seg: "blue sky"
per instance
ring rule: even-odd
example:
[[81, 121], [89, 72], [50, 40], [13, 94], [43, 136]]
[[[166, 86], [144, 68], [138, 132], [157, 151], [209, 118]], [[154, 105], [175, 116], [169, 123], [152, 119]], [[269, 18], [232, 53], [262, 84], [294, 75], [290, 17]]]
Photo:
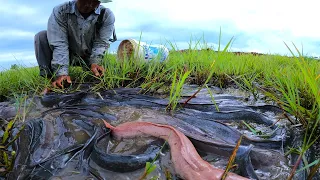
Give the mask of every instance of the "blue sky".
[[[222, 45], [224, 45], [234, 36], [235, 40], [232, 46], [232, 50], [237, 51], [252, 51], [264, 53], [274, 53], [286, 55], [290, 53], [282, 41], [289, 43], [293, 42], [300, 48], [303, 46], [304, 53], [311, 56], [320, 56], [320, 27], [318, 24], [318, 10], [317, 1], [313, 0], [296, 1], [294, 0], [241, 0], [226, 0], [221, 2], [209, 0], [135, 0], [113, 0], [113, 2], [102, 5], [110, 8], [114, 13], [116, 17], [116, 24], [117, 35], [119, 40], [111, 45], [110, 51], [115, 52], [121, 40], [128, 38], [133, 38], [138, 39], [142, 31], [142, 41], [154, 44], [164, 44], [168, 41], [177, 44], [179, 49], [187, 48], [191, 37], [196, 38], [204, 37], [208, 45], [216, 49], [218, 41], [220, 26], [222, 29]], [[36, 65], [36, 60], [34, 55], [33, 38], [37, 32], [46, 29], [47, 21], [52, 11], [53, 7], [61, 3], [66, 2], [66, 0], [52, 0], [48, 1], [38, 0], [0, 0], [1, 4], [0, 9], [0, 69], [6, 68], [10, 68], [10, 65], [15, 63], [30, 66]]]

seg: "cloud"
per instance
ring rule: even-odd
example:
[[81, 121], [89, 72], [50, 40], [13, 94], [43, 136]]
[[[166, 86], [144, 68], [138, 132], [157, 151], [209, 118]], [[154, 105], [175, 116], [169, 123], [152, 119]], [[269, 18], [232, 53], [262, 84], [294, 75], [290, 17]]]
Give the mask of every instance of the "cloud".
[[0, 40], [12, 40], [17, 39], [21, 40], [28, 39], [33, 39], [35, 34], [34, 32], [25, 31], [18, 29], [1, 28], [0, 31]]
[[30, 62], [36, 62], [35, 59], [35, 55], [34, 51], [15, 51], [13, 52], [0, 52], [0, 62], [13, 61]]
[[[114, 0], [113, 2], [102, 5], [111, 9], [114, 13], [116, 17], [116, 26], [117, 36], [119, 40], [111, 45], [111, 52], [115, 52], [121, 40], [129, 38], [139, 39], [142, 31], [142, 41], [154, 44], [164, 44], [168, 41], [177, 44], [179, 49], [188, 48], [188, 43], [191, 39], [196, 40], [203, 37], [208, 44], [217, 47], [219, 40], [220, 26], [222, 30], [221, 46], [226, 45], [232, 37], [236, 38], [231, 47], [235, 50], [248, 51], [254, 51], [266, 53], [290, 54], [283, 42], [289, 43], [293, 42], [299, 47], [303, 47], [304, 53], [310, 55], [319, 56], [320, 52], [320, 25], [317, 24], [318, 20], [318, 10], [317, 1], [311, 0], [300, 1], [294, 0], [283, 0], [279, 1], [275, 0], [244, 0], [240, 1], [236, 0], [217, 1], [207, 0], [152, 0], [141, 0], [137, 1], [127, 0]], [[46, 29], [48, 19], [54, 7], [61, 3], [68, 1], [66, 0], [53, 0], [49, 1], [35, 0], [30, 1], [20, 0], [12, 0], [8, 1], [3, 1], [0, 8], [0, 19], [1, 23], [0, 32], [0, 62], [7, 60], [16, 60], [11, 56], [14, 55], [19, 59], [36, 62], [33, 52], [33, 40], [34, 34], [41, 30]]]
[[21, 51], [5, 52], [1, 52], [0, 50], [0, 71], [8, 69], [10, 69], [11, 65], [16, 64], [18, 64], [26, 67], [30, 67], [37, 66], [37, 64], [35, 56], [33, 51]]
[[9, 1], [7, 2], [2, 2], [2, 6], [0, 6], [0, 12], [5, 13], [7, 15], [27, 16], [32, 16], [36, 14], [37, 12], [37, 10], [36, 9], [29, 6], [23, 5], [23, 4], [18, 6], [18, 5], [13, 3]]
[[[254, 50], [261, 52], [265, 52], [286, 54], [288, 51], [284, 45], [283, 41], [291, 41], [305, 44], [305, 50], [314, 53], [319, 53], [318, 46], [314, 41], [320, 42], [320, 27], [313, 22], [317, 22], [317, 9], [316, 2], [312, 0], [303, 1], [290, 1], [286, 0], [280, 1], [273, 0], [267, 1], [243, 0], [244, 1], [225, 1], [213, 2], [209, 0], [200, 0], [196, 1], [186, 0], [179, 0], [171, 1], [169, 0], [155, 1], [151, 4], [149, 1], [143, 0], [133, 2], [129, 0], [119, 0], [105, 5], [113, 10], [116, 16], [116, 26], [120, 32], [123, 27], [127, 33], [122, 35], [127, 35], [136, 36], [136, 32], [143, 31], [147, 40], [151, 36], [155, 40], [166, 37], [165, 38], [188, 41], [192, 33], [201, 36], [202, 32], [207, 38], [206, 40], [216, 44], [220, 26], [222, 29], [222, 34], [226, 37], [230, 38], [235, 35], [236, 41], [234, 45], [241, 49]], [[159, 36], [152, 36], [152, 34], [156, 34]]]

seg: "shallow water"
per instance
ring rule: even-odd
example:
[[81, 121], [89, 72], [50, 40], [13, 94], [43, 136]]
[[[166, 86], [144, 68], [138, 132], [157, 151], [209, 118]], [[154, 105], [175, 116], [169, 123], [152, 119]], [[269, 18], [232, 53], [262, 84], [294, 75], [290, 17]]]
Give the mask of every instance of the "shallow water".
[[[272, 123], [285, 127], [287, 123], [277, 108], [271, 108], [261, 100], [255, 102], [248, 93], [233, 89], [222, 90], [212, 86], [211, 91], [214, 95], [214, 102], [206, 89], [203, 90], [184, 107], [178, 109], [174, 115], [164, 111], [169, 100], [150, 96], [138, 95], [134, 89], [119, 89], [115, 95], [112, 91], [101, 92], [102, 99], [98, 94], [88, 94], [79, 100], [65, 106], [59, 107], [60, 104], [44, 105], [40, 102], [41, 98], [35, 98], [29, 101], [31, 110], [27, 117], [26, 122], [38, 118], [45, 119], [48, 129], [44, 137], [45, 141], [39, 144], [40, 149], [35, 149], [37, 162], [43, 161], [56, 153], [74, 145], [86, 143], [93, 133], [90, 125], [102, 127], [101, 117], [110, 118], [110, 123], [115, 126], [128, 121], [144, 121], [171, 125], [181, 131], [187, 136], [195, 137], [197, 141], [224, 143], [231, 147], [235, 144], [239, 134], [243, 134], [251, 140], [260, 141], [265, 139], [252, 133], [240, 120], [246, 121], [251, 126], [264, 134], [270, 134], [274, 132], [269, 140], [276, 141], [278, 145], [271, 148], [273, 142], [257, 143], [250, 154], [255, 172], [260, 179], [286, 179], [291, 170], [288, 164], [288, 159], [283, 155], [288, 134], [285, 128], [274, 131], [274, 127], [256, 122], [250, 122], [251, 118], [227, 119], [222, 118], [214, 119], [217, 109], [224, 112], [248, 110], [260, 115]], [[69, 160], [66, 166], [51, 175], [50, 179], [96, 179], [100, 176], [109, 179], [123, 179], [130, 180], [138, 179], [143, 173], [144, 169], [123, 173], [113, 172], [102, 168], [93, 161], [88, 161], [90, 173], [83, 173], [78, 166], [81, 156], [77, 155]], [[105, 152], [120, 155], [141, 154], [140, 149], [158, 140], [154, 138], [139, 137], [141, 138], [117, 140], [112, 139], [105, 144]], [[161, 179], [166, 179], [165, 170], [175, 175], [168, 148], [167, 147], [155, 162], [157, 169], [148, 177], [157, 176]], [[228, 163], [229, 153], [211, 152], [203, 152], [199, 149], [199, 154], [207, 161], [216, 167], [224, 169]], [[182, 103], [197, 90], [195, 86], [185, 86], [182, 99], [179, 101]], [[221, 127], [215, 129], [204, 125], [204, 121], [209, 124], [220, 123]], [[27, 154], [22, 153], [17, 160], [20, 164], [19, 158], [26, 158]], [[21, 172], [21, 168], [17, 166], [13, 173]], [[192, 132], [186, 130], [190, 125]], [[7, 105], [8, 111], [13, 110]], [[20, 143], [19, 146], [28, 146]], [[20, 142], [26, 137], [21, 137]], [[103, 144], [98, 147], [104, 148]], [[56, 106], [59, 109], [53, 110]], [[73, 111], [77, 113], [69, 113]]]

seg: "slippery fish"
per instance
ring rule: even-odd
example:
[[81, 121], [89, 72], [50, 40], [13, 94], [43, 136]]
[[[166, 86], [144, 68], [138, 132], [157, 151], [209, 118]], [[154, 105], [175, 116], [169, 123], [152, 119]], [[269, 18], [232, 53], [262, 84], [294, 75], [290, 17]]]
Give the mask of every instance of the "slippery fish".
[[[283, 162], [286, 162], [286, 158], [279, 152], [275, 150], [269, 149], [268, 150], [254, 147], [250, 150], [250, 157], [252, 164], [253, 165], [255, 169], [263, 168], [275, 165], [280, 165], [282, 161]], [[202, 151], [208, 153], [214, 153], [214, 154], [223, 156], [228, 157], [233, 153], [234, 145], [232, 145], [225, 143], [219, 143], [209, 138], [197, 136], [192, 136], [194, 137], [188, 137], [193, 144], [196, 148], [197, 150]], [[238, 151], [242, 149], [244, 150], [248, 148], [246, 146], [240, 145], [239, 149]], [[246, 165], [246, 166], [251, 167], [251, 165], [249, 161], [245, 161]]]
[[[199, 121], [200, 126], [196, 126], [193, 124], [194, 119], [190, 120], [190, 123], [186, 122], [184, 118], [176, 118], [168, 116], [158, 116], [157, 119], [140, 119], [144, 122], [149, 122], [166, 125], [173, 127], [181, 132], [190, 139], [193, 144], [197, 150], [210, 154], [219, 155], [225, 157], [230, 157], [236, 145], [232, 141], [237, 139], [237, 137], [230, 138], [228, 134], [225, 135], [222, 129], [218, 131], [220, 132], [210, 133], [204, 129], [208, 128], [212, 128], [212, 124], [200, 123], [204, 120]], [[269, 167], [273, 165], [278, 164], [281, 162], [285, 162], [285, 158], [275, 147], [280, 145], [274, 145], [273, 142], [261, 142], [261, 145], [257, 140], [254, 147], [249, 149], [247, 145], [242, 144], [238, 150], [243, 152], [250, 151], [250, 156], [243, 157], [246, 155], [242, 153], [237, 153], [236, 159], [237, 157], [238, 159], [237, 163], [245, 164], [246, 168], [239, 168], [241, 175], [248, 175], [248, 177], [252, 178], [256, 177], [254, 169]], [[230, 136], [236, 136], [231, 132]], [[243, 137], [243, 143], [247, 140]], [[266, 149], [265, 146], [271, 146]], [[251, 142], [247, 142], [249, 146], [250, 143]], [[265, 161], [266, 158], [269, 161]], [[205, 121], [208, 122], [213, 122], [211, 121]], [[224, 138], [221, 137], [225, 136]]]
[[48, 179], [59, 172], [60, 171], [67, 166], [67, 164], [78, 156], [81, 160], [79, 164], [81, 164], [80, 167], [81, 167], [86, 171], [88, 171], [85, 166], [82, 165], [84, 161], [87, 161], [84, 159], [88, 159], [88, 156], [85, 155], [92, 150], [89, 148], [92, 147], [94, 141], [92, 140], [96, 138], [97, 133], [95, 133], [85, 144], [75, 145], [62, 151], [51, 157], [41, 164], [40, 169], [39, 167], [35, 167], [28, 178], [33, 179], [42, 179], [40, 178]]
[[70, 114], [78, 115], [82, 115], [82, 116], [95, 118], [102, 119], [107, 119], [111, 121], [116, 121], [117, 119], [115, 116], [107, 113], [102, 113], [97, 110], [93, 107], [88, 106], [90, 105], [84, 106], [84, 105], [81, 107], [76, 107], [78, 106], [72, 107], [68, 106], [56, 108], [51, 109], [46, 111], [42, 113], [43, 116], [47, 115], [49, 112], [60, 111], [62, 111], [61, 115], [72, 115]]
[[[200, 103], [196, 103], [194, 104], [188, 104], [183, 108], [177, 111], [178, 113], [195, 116], [203, 119], [220, 121], [221, 122], [231, 122], [237, 120], [244, 120], [250, 122], [267, 125], [274, 129], [277, 128], [272, 120], [262, 114], [254, 110], [273, 111], [278, 113], [281, 111], [274, 106], [261, 106], [257, 107], [251, 106], [237, 106], [233, 107], [227, 106], [223, 106], [219, 107], [220, 112], [216, 110], [214, 104], [208, 105], [207, 106]], [[116, 106], [124, 105], [128, 105], [137, 107], [158, 108], [165, 108], [168, 104], [167, 100], [161, 99], [154, 97], [146, 95], [142, 95], [133, 93], [124, 95], [120, 94], [116, 94], [114, 95], [109, 92], [111, 94], [104, 94], [110, 102], [105, 102], [106, 104]], [[110, 99], [112, 99], [118, 103], [111, 102]], [[83, 100], [88, 103], [88, 98]]]
[[15, 117], [17, 113], [17, 112], [16, 108], [12, 105], [8, 103], [4, 102], [1, 102], [0, 105], [0, 121], [1, 119], [6, 120], [11, 119]]
[[[242, 134], [237, 130], [226, 125], [224, 123], [213, 121], [208, 120], [200, 118], [195, 119], [190, 117], [183, 114], [176, 114], [175, 116], [192, 125], [197, 127], [202, 130], [209, 136], [214, 136], [219, 139], [227, 143], [235, 145]], [[278, 140], [270, 139], [254, 139], [244, 135], [244, 139], [243, 139], [242, 143], [247, 144], [252, 144], [256, 145], [260, 147], [276, 149], [280, 149], [282, 147], [283, 141], [282, 139]]]
[[156, 157], [160, 150], [160, 147], [155, 145], [151, 145], [146, 149], [144, 153], [140, 154], [132, 155], [122, 155], [114, 154], [107, 152], [106, 153], [102, 151], [102, 150], [98, 145], [100, 140], [104, 139], [105, 140], [109, 141], [110, 137], [110, 133], [109, 132], [104, 134], [97, 139], [96, 140], [90, 159], [94, 161], [96, 164], [105, 169], [116, 172], [129, 172], [141, 169], [145, 166], [146, 162], [150, 162]]
[[[169, 121], [166, 117], [164, 122], [159, 122], [162, 121], [156, 118], [152, 122], [168, 125], [173, 127], [177, 130], [181, 132], [189, 138], [197, 150], [202, 150], [206, 152], [211, 151], [211, 153], [221, 155], [225, 157], [229, 157], [235, 145], [231, 143], [235, 141], [239, 135], [238, 133], [233, 134], [232, 130], [226, 129], [219, 129], [221, 126], [212, 127], [214, 125], [222, 125], [213, 121], [207, 122], [217, 115], [223, 118], [217, 119], [223, 122], [244, 119], [245, 116], [241, 115], [242, 117], [234, 119], [241, 110], [248, 110], [259, 116], [250, 120], [258, 123], [265, 124], [263, 119], [259, 119], [260, 112], [268, 112], [281, 113], [281, 111], [271, 106], [263, 106], [259, 107], [253, 106], [222, 106], [218, 104], [221, 113], [217, 112], [216, 107], [212, 104], [199, 104], [200, 101], [194, 101], [180, 109], [176, 113], [184, 113], [188, 116], [197, 117], [197, 123], [191, 123], [195, 119], [190, 118], [190, 121], [185, 121], [181, 118], [173, 118]], [[73, 116], [85, 119], [83, 120], [74, 120], [74, 123], [78, 125], [91, 137], [93, 130], [94, 129], [85, 123], [88, 119], [92, 122], [92, 118], [83, 118], [84, 117], [94, 117], [98, 119], [102, 118], [111, 121], [117, 120], [112, 115], [108, 118], [108, 114], [99, 111], [100, 107], [119, 106], [128, 105], [141, 108], [146, 107], [149, 109], [161, 109], [166, 107], [167, 103], [157, 98], [152, 98], [148, 96], [141, 95], [137, 95], [138, 90], [134, 92], [130, 89], [124, 91], [120, 90], [115, 91], [111, 90], [107, 93], [101, 92], [103, 99], [98, 99], [79, 96], [68, 102], [68, 96], [60, 103], [56, 100], [58, 108], [51, 109], [45, 113], [51, 112], [54, 110], [62, 111], [59, 114], [60, 119], [65, 118], [70, 120]], [[28, 171], [24, 172], [23, 169], [25, 164], [34, 163], [33, 165], [45, 165], [51, 161], [51, 158], [41, 157], [46, 154], [45, 149], [50, 150], [50, 144], [45, 144], [54, 136], [50, 135], [52, 130], [46, 123], [39, 123], [27, 128], [29, 132], [21, 135], [28, 138], [32, 133], [33, 138], [26, 140], [18, 140], [27, 142], [31, 146], [28, 148], [23, 148], [29, 146], [22, 146], [24, 151], [17, 156], [21, 161], [18, 165], [21, 171], [14, 171], [15, 174], [27, 174]], [[241, 172], [239, 174], [243, 176], [255, 177], [254, 169], [262, 169], [279, 163], [279, 161], [284, 161], [282, 156], [278, 156], [279, 152], [275, 152], [269, 149], [259, 149], [265, 145], [269, 145], [269, 143], [258, 144], [258, 141], [252, 149], [247, 146], [241, 146], [238, 151], [237, 155], [239, 168]], [[53, 167], [59, 167], [67, 162], [65, 158], [71, 158], [75, 152], [80, 151], [83, 144], [82, 144], [63, 149], [62, 153], [69, 153], [64, 155], [59, 156], [59, 153], [51, 153], [53, 155], [58, 155], [55, 161], [60, 163]], [[217, 136], [222, 131], [231, 135], [226, 137], [228, 142], [220, 140]], [[73, 128], [64, 133], [69, 134], [75, 133]], [[23, 162], [31, 159], [21, 157], [33, 157], [32, 161], [27, 163]], [[67, 143], [64, 139], [58, 143]], [[54, 126], [54, 130], [59, 129], [59, 126]], [[38, 151], [34, 148], [41, 147]], [[217, 130], [217, 133], [213, 133], [213, 130]], [[274, 143], [281, 143], [281, 140]], [[64, 145], [60, 147], [69, 147]], [[52, 113], [54, 116], [58, 114]], [[54, 100], [54, 95], [51, 100]], [[79, 102], [85, 104], [78, 104]], [[195, 114], [193, 110], [197, 111]], [[170, 132], [174, 130], [169, 129]], [[59, 138], [56, 137], [54, 141]], [[210, 123], [212, 126], [208, 126]], [[23, 177], [23, 175], [18, 176]]]
[[[194, 147], [189, 139], [182, 133], [171, 126], [158, 124], [147, 122], [130, 122], [124, 123], [115, 127], [104, 121], [106, 127], [112, 129], [112, 135], [117, 138], [130, 138], [144, 135], [157, 137], [166, 140], [169, 144], [173, 163], [176, 171], [183, 179], [190, 180], [198, 179], [205, 180], [220, 180], [223, 174], [224, 170], [216, 168], [209, 163], [203, 160]], [[248, 179], [233, 173], [228, 173], [227, 180], [235, 180]]]
[[61, 170], [65, 168], [69, 163], [71, 161], [75, 159], [80, 159], [79, 161], [80, 167], [82, 172], [89, 172], [85, 164], [92, 150], [94, 141], [100, 132], [96, 126], [90, 126], [90, 124], [85, 122], [80, 123], [79, 119], [75, 124], [83, 125], [85, 124], [84, 128], [78, 127], [77, 130], [79, 131], [74, 134], [86, 133], [83, 131], [87, 131], [90, 137], [81, 141], [77, 141], [71, 137], [67, 137], [67, 131], [69, 131], [60, 118], [57, 118], [53, 123], [48, 120], [40, 119], [35, 119], [27, 122], [24, 130], [22, 131], [17, 143], [18, 146], [15, 164], [13, 171], [8, 175], [8, 179], [48, 179], [54, 175], [59, 174]]
[[224, 122], [239, 120], [244, 120], [250, 122], [267, 125], [268, 126], [273, 126], [271, 127], [275, 129], [274, 122], [263, 115], [252, 110], [240, 110], [213, 112], [203, 112], [191, 109], [185, 109], [187, 108], [183, 109], [183, 113], [191, 115], [191, 114], [195, 116], [200, 117], [204, 119], [213, 120]]
[[53, 93], [45, 94], [41, 99], [41, 104], [46, 107], [61, 106], [73, 104], [80, 102], [83, 97], [85, 97], [86, 94], [87, 96], [87, 92], [83, 91], [74, 93], [66, 94], [61, 94]]
[[243, 148], [239, 148], [237, 152], [237, 155], [235, 160], [238, 165], [238, 166], [240, 169], [241, 176], [242, 175], [248, 177], [249, 177], [252, 179], [258, 179], [258, 177], [254, 171], [254, 169], [252, 165], [250, 156], [249, 155], [253, 146], [254, 145], [250, 145], [247, 147]]

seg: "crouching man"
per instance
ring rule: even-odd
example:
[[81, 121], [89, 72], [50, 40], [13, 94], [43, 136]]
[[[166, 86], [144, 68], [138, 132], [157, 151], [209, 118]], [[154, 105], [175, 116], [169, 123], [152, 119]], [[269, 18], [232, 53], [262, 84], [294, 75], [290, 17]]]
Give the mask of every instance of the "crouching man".
[[[86, 70], [91, 70], [95, 76], [99, 77], [102, 76], [105, 70], [100, 64], [106, 51], [110, 46], [110, 42], [116, 41], [116, 37], [114, 33], [114, 26], [115, 18], [113, 12], [108, 8], [103, 7], [100, 3], [104, 3], [111, 2], [111, 0], [76, 0], [64, 3], [55, 7], [48, 21], [47, 30], [36, 33], [34, 44], [36, 57], [39, 67], [41, 76], [54, 79], [52, 81], [53, 87], [63, 88], [63, 82], [72, 83], [69, 74], [69, 66], [81, 66]], [[110, 38], [113, 34], [113, 39]]]

